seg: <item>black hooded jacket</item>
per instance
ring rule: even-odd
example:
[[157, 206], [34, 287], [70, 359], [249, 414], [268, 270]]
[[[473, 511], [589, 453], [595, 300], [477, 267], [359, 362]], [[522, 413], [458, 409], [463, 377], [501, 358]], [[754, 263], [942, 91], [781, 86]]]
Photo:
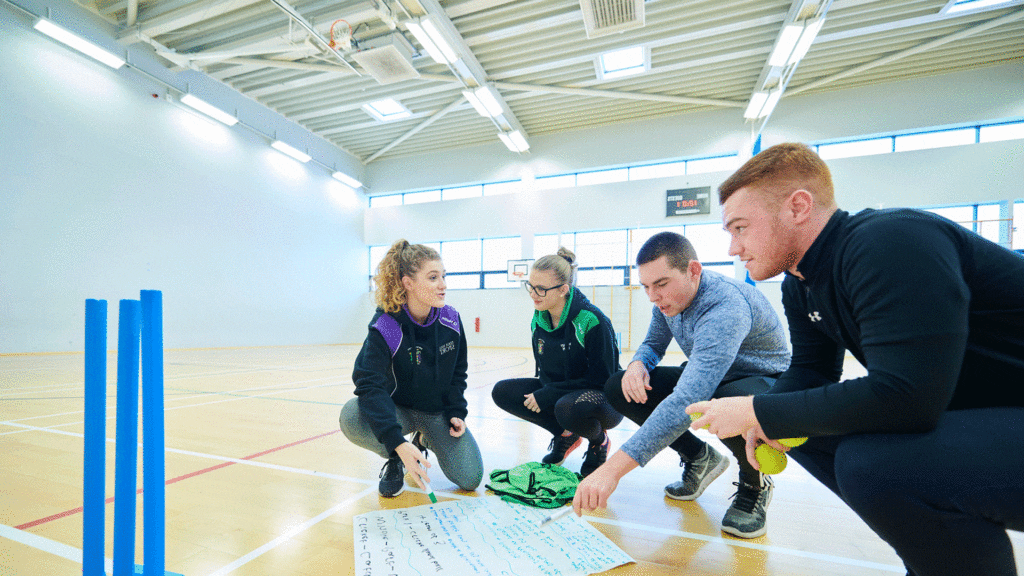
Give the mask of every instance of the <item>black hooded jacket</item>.
[[543, 411], [551, 411], [558, 400], [569, 392], [582, 389], [603, 390], [605, 382], [614, 373], [620, 369], [619, 350], [611, 322], [606, 315], [589, 301], [581, 291], [573, 287], [557, 328], [552, 328], [549, 314], [545, 311], [535, 311], [532, 323], [532, 345], [536, 367], [536, 374], [543, 386], [533, 393], [538, 405]]
[[396, 313], [389, 314], [378, 308], [369, 325], [368, 334], [354, 363], [353, 380], [360, 411], [370, 422], [374, 435], [390, 452], [405, 441], [394, 407], [401, 406], [423, 412], [442, 414], [446, 422], [453, 418], [464, 419], [468, 412], [464, 395], [468, 368], [466, 338], [459, 315], [450, 305], [439, 308], [432, 308], [424, 324], [418, 324], [404, 308]]

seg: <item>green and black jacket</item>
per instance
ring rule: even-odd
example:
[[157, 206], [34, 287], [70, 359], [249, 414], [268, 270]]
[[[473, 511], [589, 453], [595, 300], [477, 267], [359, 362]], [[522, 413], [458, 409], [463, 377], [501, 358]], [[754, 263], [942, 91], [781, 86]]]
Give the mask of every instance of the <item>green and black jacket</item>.
[[533, 394], [542, 411], [551, 412], [559, 398], [572, 391], [584, 389], [603, 390], [605, 382], [614, 373], [620, 370], [619, 349], [611, 322], [606, 315], [589, 301], [581, 291], [573, 286], [557, 327], [553, 329], [549, 312], [536, 310], [532, 322], [532, 346], [536, 367], [536, 376], [543, 386]]

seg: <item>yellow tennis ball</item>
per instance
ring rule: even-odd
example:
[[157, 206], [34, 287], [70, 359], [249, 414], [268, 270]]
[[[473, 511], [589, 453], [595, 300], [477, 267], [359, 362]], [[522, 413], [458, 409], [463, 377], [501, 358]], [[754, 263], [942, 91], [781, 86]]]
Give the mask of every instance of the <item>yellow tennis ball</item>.
[[790, 448], [799, 446], [805, 443], [809, 439], [806, 437], [800, 437], [798, 438], [790, 438], [782, 439], [778, 440], [779, 443], [785, 446]]
[[[695, 412], [691, 414], [690, 413], [691, 423], [696, 420], [702, 417], [703, 414], [700, 412]], [[709, 426], [705, 425], [705, 426], [701, 428], [706, 428]]]
[[760, 471], [765, 474], [777, 474], [781, 472], [786, 468], [788, 457], [783, 453], [765, 444], [760, 444], [755, 449], [755, 458], [760, 466]]

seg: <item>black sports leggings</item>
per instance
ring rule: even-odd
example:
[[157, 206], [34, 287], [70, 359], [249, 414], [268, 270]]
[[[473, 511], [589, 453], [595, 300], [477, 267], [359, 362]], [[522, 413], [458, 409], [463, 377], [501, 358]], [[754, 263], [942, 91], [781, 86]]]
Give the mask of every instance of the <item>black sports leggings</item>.
[[524, 396], [541, 388], [540, 380], [536, 378], [519, 378], [499, 381], [492, 389], [492, 396], [497, 406], [513, 415], [544, 428], [553, 435], [560, 435], [565, 429], [591, 441], [602, 441], [605, 430], [613, 428], [621, 422], [623, 416], [612, 408], [602, 391], [590, 389], [579, 390], [565, 394], [556, 402], [553, 412], [534, 412], [524, 405]]

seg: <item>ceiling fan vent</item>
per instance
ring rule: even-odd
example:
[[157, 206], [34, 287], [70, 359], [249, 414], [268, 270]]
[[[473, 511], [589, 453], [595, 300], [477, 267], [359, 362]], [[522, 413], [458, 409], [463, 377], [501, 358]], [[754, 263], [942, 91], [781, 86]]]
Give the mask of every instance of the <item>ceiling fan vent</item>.
[[364, 41], [359, 44], [360, 50], [350, 55], [366, 72], [383, 85], [419, 77], [419, 73], [411, 63], [412, 48], [407, 41], [399, 34], [390, 34], [384, 37]]
[[584, 19], [585, 26], [588, 38], [593, 38], [637, 28], [644, 27], [645, 21], [644, 0], [579, 0]]

